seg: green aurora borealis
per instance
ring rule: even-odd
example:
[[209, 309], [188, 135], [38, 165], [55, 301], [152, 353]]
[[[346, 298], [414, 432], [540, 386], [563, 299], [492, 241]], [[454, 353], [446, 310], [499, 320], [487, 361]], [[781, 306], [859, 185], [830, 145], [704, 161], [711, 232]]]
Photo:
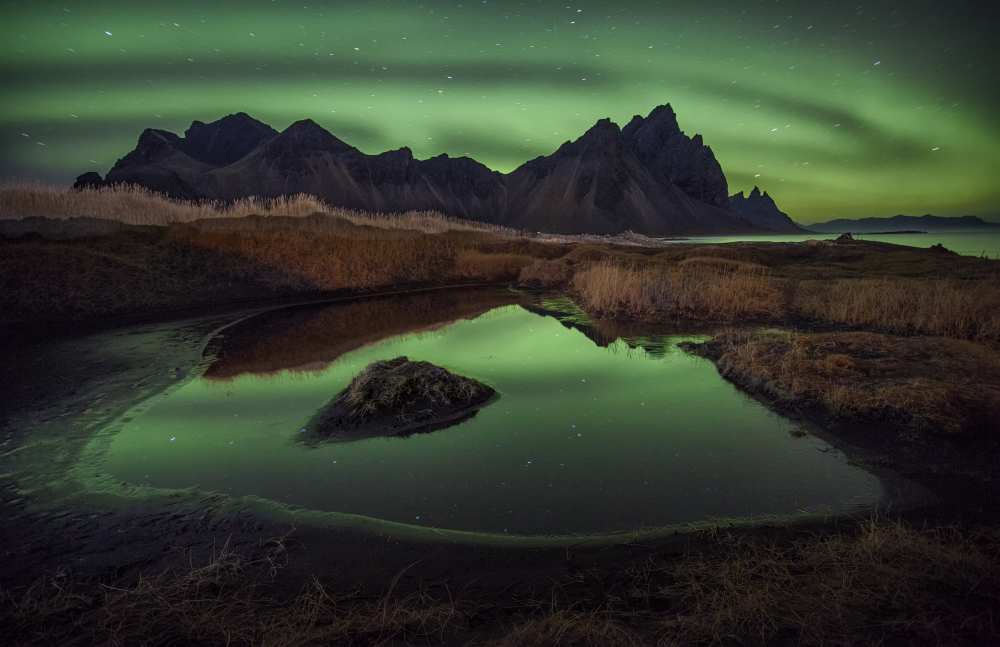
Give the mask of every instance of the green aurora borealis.
[[601, 116], [621, 123], [662, 103], [671, 102], [686, 133], [701, 132], [722, 163], [733, 192], [760, 184], [794, 217], [805, 223], [832, 217], [934, 213], [994, 216], [1000, 212], [1000, 88], [991, 39], [999, 17], [993, 2], [928, 3], [662, 2], [313, 2], [289, 2], [0, 2], [0, 64], [4, 81], [0, 105], [0, 176], [34, 178], [65, 183], [86, 169], [104, 172], [132, 147], [142, 127], [183, 131], [194, 118], [207, 121], [242, 110], [280, 129], [307, 116], [369, 154], [408, 145], [419, 158], [438, 154], [467, 155], [504, 172], [581, 134]]

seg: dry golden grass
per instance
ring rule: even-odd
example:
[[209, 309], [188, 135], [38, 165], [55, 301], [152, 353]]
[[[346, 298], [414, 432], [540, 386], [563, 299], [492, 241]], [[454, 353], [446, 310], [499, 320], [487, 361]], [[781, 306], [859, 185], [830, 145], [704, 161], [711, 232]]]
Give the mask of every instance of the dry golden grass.
[[785, 313], [781, 286], [763, 266], [715, 258], [692, 258], [675, 265], [627, 266], [607, 261], [595, 263], [575, 274], [571, 285], [585, 309], [604, 315], [643, 318], [669, 318], [729, 321], [740, 319], [760, 319], [781, 317]]
[[301, 195], [271, 200], [249, 198], [237, 201], [229, 206], [207, 202], [197, 203], [170, 199], [142, 187], [129, 185], [117, 185], [95, 189], [74, 190], [41, 184], [25, 183], [8, 183], [0, 187], [0, 218], [46, 217], [51, 218], [89, 217], [115, 220], [133, 225], [164, 225], [218, 217], [242, 217], [252, 215], [300, 217], [324, 210], [324, 205], [312, 196]]
[[245, 230], [210, 230], [188, 227], [170, 227], [170, 241], [206, 250], [228, 257], [235, 257], [255, 266], [270, 269], [276, 289], [289, 285], [302, 290], [329, 291], [348, 288], [363, 289], [399, 284], [429, 282], [444, 276], [454, 276], [454, 266], [458, 250], [454, 241], [442, 238], [428, 239], [427, 235], [414, 232], [408, 236], [383, 235], [374, 229], [346, 232], [299, 231], [290, 229], [273, 231]]
[[511, 236], [523, 235], [516, 230], [447, 216], [433, 212], [421, 211], [381, 214], [363, 212], [330, 206], [312, 195], [303, 194], [269, 199], [253, 197], [236, 200], [231, 203], [193, 202], [172, 199], [137, 185], [123, 185], [75, 190], [37, 183], [22, 182], [12, 183], [0, 184], [0, 219], [39, 217], [59, 219], [85, 217], [113, 220], [131, 225], [161, 226], [216, 218], [235, 219], [257, 216], [269, 218], [301, 218], [319, 213], [340, 217], [355, 224], [390, 229], [401, 229], [433, 233], [449, 231], [480, 231]]
[[882, 278], [878, 279], [844, 279], [829, 281], [810, 281], [799, 284], [795, 293], [794, 308], [804, 318], [908, 334], [928, 334], [967, 339], [1000, 340], [1000, 285], [991, 280], [971, 280]]
[[987, 583], [1000, 575], [995, 547], [995, 532], [985, 540], [994, 548], [984, 550], [978, 537], [950, 528], [919, 531], [901, 523], [868, 521], [857, 534], [836, 534], [790, 543], [749, 539], [736, 535], [722, 538], [729, 546], [713, 555], [692, 555], [665, 569], [670, 581], [666, 593], [677, 602], [678, 610], [661, 619], [661, 640], [670, 644], [771, 644], [775, 642], [810, 645], [898, 644], [956, 644], [996, 635], [1000, 632], [995, 615], [996, 586]]
[[[753, 320], [780, 323], [793, 319], [904, 334], [929, 334], [961, 339], [1000, 341], [1000, 282], [988, 277], [965, 279], [921, 279], [894, 277], [798, 281], [794, 276], [777, 277], [764, 265], [714, 256], [693, 256], [664, 262], [663, 258], [637, 259], [633, 256], [624, 261], [604, 258], [584, 265], [572, 278], [572, 289], [586, 310], [603, 316], [649, 320], [680, 319], [723, 321]], [[543, 269], [540, 264], [526, 268], [525, 276]]]
[[517, 278], [524, 267], [534, 262], [534, 258], [526, 254], [503, 253], [485, 253], [476, 249], [466, 249], [458, 252], [454, 264], [454, 273], [456, 277], [469, 280], [473, 279], [490, 282], [497, 282], [501, 281], [510, 282]]
[[[266, 201], [250, 198], [225, 205], [172, 200], [138, 187], [122, 186], [74, 191], [29, 184], [0, 186], [0, 220], [32, 216], [59, 218], [85, 216], [130, 224], [167, 225], [157, 234], [95, 226], [87, 240], [59, 242], [41, 239], [5, 242], [0, 251], [0, 303], [8, 311], [4, 319], [29, 319], [48, 312], [53, 318], [132, 312], [226, 300], [340, 290], [372, 290], [402, 285], [516, 281], [525, 286], [571, 289], [588, 312], [610, 318], [788, 322], [792, 320], [905, 334], [927, 334], [1000, 343], [1000, 264], [890, 245], [783, 244], [683, 245], [664, 248], [627, 247], [584, 237], [534, 238], [517, 231], [430, 213], [368, 214], [331, 207], [306, 194]], [[65, 238], [80, 238], [93, 220], [66, 224]], [[75, 221], [47, 221], [46, 231], [57, 239], [63, 234], [50, 223]]]
[[338, 291], [368, 291], [417, 286], [512, 282], [532, 259], [565, 253], [564, 247], [477, 230], [431, 233], [399, 227], [372, 226], [327, 213], [300, 217], [218, 218], [73, 240], [24, 239], [0, 243], [0, 320], [13, 320], [85, 318], [278, 296], [329, 294]]
[[550, 260], [544, 259], [536, 260], [522, 268], [518, 276], [518, 284], [526, 287], [547, 288], [565, 288], [574, 275], [574, 267], [570, 264], [569, 259], [563, 259]]
[[866, 332], [802, 333], [734, 331], [722, 334], [696, 349], [715, 360], [722, 375], [747, 389], [792, 408], [818, 411], [846, 421], [935, 434], [988, 434], [994, 438], [1000, 430], [1000, 351], [973, 342], [943, 338], [901, 337]]

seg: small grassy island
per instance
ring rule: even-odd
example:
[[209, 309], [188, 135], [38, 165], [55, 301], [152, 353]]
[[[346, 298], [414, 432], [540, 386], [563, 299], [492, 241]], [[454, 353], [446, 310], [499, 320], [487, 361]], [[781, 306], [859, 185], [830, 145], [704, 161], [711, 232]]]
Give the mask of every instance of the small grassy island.
[[398, 357], [390, 360], [374, 362], [365, 368], [307, 427], [324, 439], [345, 441], [374, 436], [398, 436], [431, 431], [454, 425], [474, 415], [478, 409], [496, 395], [494, 389], [474, 379], [457, 375], [428, 362], [410, 360], [406, 357]]

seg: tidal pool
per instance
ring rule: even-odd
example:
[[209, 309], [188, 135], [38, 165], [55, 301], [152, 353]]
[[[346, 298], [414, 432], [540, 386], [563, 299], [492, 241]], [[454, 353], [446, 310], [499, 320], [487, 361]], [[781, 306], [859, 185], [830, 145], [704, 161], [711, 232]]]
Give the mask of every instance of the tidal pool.
[[[151, 404], [121, 427], [109, 446], [103, 465], [114, 477], [132, 483], [164, 488], [191, 487], [237, 495], [253, 495], [292, 505], [437, 528], [528, 535], [589, 534], [655, 527], [717, 518], [820, 512], [839, 513], [876, 504], [883, 494], [878, 478], [847, 462], [842, 454], [817, 438], [792, 435], [796, 425], [740, 393], [720, 377], [712, 363], [684, 352], [677, 344], [693, 337], [653, 335], [598, 346], [583, 327], [527, 307], [486, 300], [459, 312], [463, 299], [453, 295], [448, 307], [437, 307], [434, 299], [303, 309], [244, 321], [220, 341], [220, 359], [205, 372]], [[370, 362], [402, 355], [434, 363], [492, 385], [501, 396], [463, 424], [426, 434], [326, 444], [304, 443], [303, 425]], [[357, 326], [355, 337], [339, 332]]]

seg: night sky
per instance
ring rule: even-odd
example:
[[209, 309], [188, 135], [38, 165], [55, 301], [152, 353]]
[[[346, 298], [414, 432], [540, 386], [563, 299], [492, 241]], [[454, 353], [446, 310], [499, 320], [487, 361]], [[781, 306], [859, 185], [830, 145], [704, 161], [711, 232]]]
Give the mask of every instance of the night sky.
[[604, 115], [621, 124], [661, 103], [671, 102], [686, 133], [702, 133], [722, 164], [733, 192], [760, 184], [795, 218], [806, 223], [826, 218], [921, 213], [997, 215], [1000, 211], [1000, 75], [993, 51], [1000, 14], [995, 2], [626, 2], [321, 2], [299, 1], [0, 2], [0, 175], [66, 183], [85, 170], [107, 171], [147, 126], [183, 132], [193, 119], [207, 121], [242, 110], [280, 129], [306, 116], [369, 154], [408, 144], [420, 158], [437, 154], [468, 155], [502, 172], [576, 137]]

